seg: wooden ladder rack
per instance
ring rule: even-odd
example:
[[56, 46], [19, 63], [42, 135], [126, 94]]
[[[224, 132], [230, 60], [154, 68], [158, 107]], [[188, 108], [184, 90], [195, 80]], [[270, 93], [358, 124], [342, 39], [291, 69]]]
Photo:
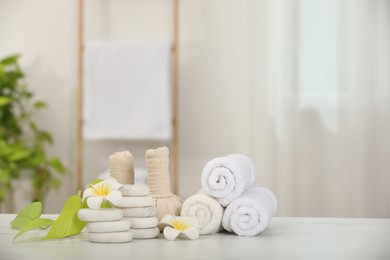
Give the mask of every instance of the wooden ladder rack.
[[[173, 63], [172, 80], [172, 107], [173, 111], [172, 120], [172, 125], [171, 156], [173, 160], [172, 165], [172, 189], [173, 193], [178, 194], [179, 192], [179, 114], [179, 37], [179, 0], [173, 0], [173, 35], [172, 58]], [[85, 28], [84, 23], [84, 0], [78, 0], [78, 66], [77, 111], [77, 133], [76, 156], [76, 175], [77, 173], [76, 186], [77, 190], [84, 190], [83, 175], [83, 158], [84, 150], [83, 127], [83, 112], [84, 90], [84, 70], [83, 66], [84, 62], [84, 32]]]

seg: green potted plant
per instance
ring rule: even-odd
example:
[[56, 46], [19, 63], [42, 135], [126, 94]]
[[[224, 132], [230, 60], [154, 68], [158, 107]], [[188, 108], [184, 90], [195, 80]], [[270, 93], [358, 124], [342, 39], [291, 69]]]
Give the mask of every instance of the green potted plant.
[[33, 191], [31, 195], [31, 201], [43, 201], [48, 191], [52, 188], [59, 188], [61, 184], [60, 176], [70, 172], [58, 158], [49, 156], [46, 151], [46, 146], [52, 144], [53, 140], [51, 134], [47, 131], [41, 129], [34, 120], [34, 117], [39, 110], [47, 108], [47, 104], [42, 101], [34, 101], [34, 94], [27, 86], [25, 79], [25, 75], [19, 64], [19, 55], [13, 55], [0, 60], [0, 205], [4, 204], [7, 200], [7, 212], [14, 212], [14, 181], [24, 177], [30, 178]]

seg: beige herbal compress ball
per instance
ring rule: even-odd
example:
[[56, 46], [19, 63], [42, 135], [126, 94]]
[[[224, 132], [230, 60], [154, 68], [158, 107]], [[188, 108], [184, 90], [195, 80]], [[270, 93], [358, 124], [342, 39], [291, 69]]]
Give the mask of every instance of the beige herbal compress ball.
[[147, 179], [150, 190], [150, 195], [153, 197], [157, 211], [157, 217], [159, 221], [166, 215], [173, 215], [180, 216], [181, 208], [183, 203], [182, 199], [177, 196], [172, 194], [170, 186], [169, 165], [169, 151], [167, 147], [162, 147], [155, 149], [150, 149], [146, 151], [146, 163], [147, 167], [148, 175]]
[[124, 184], [134, 184], [134, 158], [132, 154], [128, 151], [120, 151], [122, 152], [117, 152], [109, 156], [109, 170], [111, 177], [115, 178], [119, 183]]

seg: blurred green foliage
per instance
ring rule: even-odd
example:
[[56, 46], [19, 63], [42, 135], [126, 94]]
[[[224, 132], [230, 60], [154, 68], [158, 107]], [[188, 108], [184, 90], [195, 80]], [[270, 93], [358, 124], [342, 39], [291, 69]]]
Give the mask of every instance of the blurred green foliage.
[[51, 134], [47, 131], [40, 129], [34, 121], [34, 116], [38, 110], [47, 108], [47, 104], [42, 101], [33, 101], [34, 93], [29, 90], [25, 81], [25, 76], [19, 64], [19, 55], [13, 55], [5, 58], [0, 61], [0, 204], [9, 195], [12, 201], [14, 191], [13, 184], [13, 180], [26, 176], [32, 179], [33, 193], [31, 197], [32, 201], [43, 201], [48, 191], [52, 188], [59, 188], [61, 184], [60, 176], [70, 172], [62, 163], [59, 158], [49, 156], [46, 151], [46, 146], [52, 144], [53, 140]]

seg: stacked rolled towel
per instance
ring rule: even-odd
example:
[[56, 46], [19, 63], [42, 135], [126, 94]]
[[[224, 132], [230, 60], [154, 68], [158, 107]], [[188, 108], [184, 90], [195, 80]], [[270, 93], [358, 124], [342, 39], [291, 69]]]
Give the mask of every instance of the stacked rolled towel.
[[225, 210], [222, 220], [223, 227], [228, 231], [233, 232], [240, 236], [256, 236], [266, 229], [273, 216], [274, 216], [277, 210], [277, 200], [273, 192], [267, 188], [257, 187], [253, 187], [247, 191], [238, 198], [232, 201]]
[[199, 192], [191, 196], [184, 201], [181, 211], [181, 216], [190, 217], [197, 219], [199, 224], [199, 234], [204, 235], [208, 234], [212, 234], [222, 230], [222, 218], [224, 209], [215, 198], [208, 195], [201, 189]]
[[201, 178], [201, 185], [204, 191], [217, 199], [220, 204], [225, 207], [244, 192], [253, 186], [256, 180], [256, 170], [252, 161], [244, 155], [240, 154], [231, 154], [224, 157], [218, 157], [208, 162], [203, 168]]
[[93, 209], [85, 208], [78, 211], [78, 218], [83, 221], [87, 222], [86, 228], [88, 231], [88, 240], [92, 242], [101, 243], [119, 243], [130, 242], [132, 239], [132, 234], [130, 230], [131, 223], [127, 220], [123, 219], [123, 213], [121, 210], [114, 208], [109, 208]]
[[157, 226], [158, 222], [156, 208], [155, 209], [153, 198], [149, 195], [150, 191], [149, 187], [145, 185], [124, 185], [119, 189], [122, 193], [123, 197], [121, 203], [117, 207], [122, 210], [124, 219], [130, 221], [131, 225], [130, 231], [135, 239], [143, 239], [156, 238], [159, 233], [159, 229]]

